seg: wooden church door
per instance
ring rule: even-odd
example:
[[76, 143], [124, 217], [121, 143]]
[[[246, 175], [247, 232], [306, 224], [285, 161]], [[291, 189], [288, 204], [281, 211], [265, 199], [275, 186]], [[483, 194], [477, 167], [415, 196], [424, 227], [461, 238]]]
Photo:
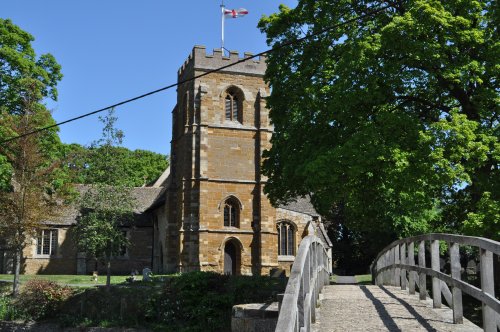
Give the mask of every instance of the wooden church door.
[[236, 248], [232, 241], [228, 241], [225, 245], [224, 252], [224, 274], [232, 275], [236, 275], [237, 273], [237, 253]]

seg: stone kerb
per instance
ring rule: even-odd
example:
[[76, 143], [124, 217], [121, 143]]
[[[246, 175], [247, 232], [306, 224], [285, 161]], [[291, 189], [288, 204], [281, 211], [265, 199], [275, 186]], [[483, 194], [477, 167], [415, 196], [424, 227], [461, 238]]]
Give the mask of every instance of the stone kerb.
[[[195, 46], [188, 58], [178, 71], [178, 82], [189, 78], [188, 75], [192, 75], [194, 71], [198, 70], [203, 71], [214, 70], [253, 56], [252, 53], [245, 52], [243, 58], [240, 57], [238, 51], [230, 51], [230, 57], [224, 55], [221, 49], [214, 49], [212, 54], [207, 54], [205, 46]], [[224, 72], [238, 73], [242, 74], [263, 76], [266, 69], [266, 57], [262, 55], [260, 57], [236, 64], [221, 71]]]

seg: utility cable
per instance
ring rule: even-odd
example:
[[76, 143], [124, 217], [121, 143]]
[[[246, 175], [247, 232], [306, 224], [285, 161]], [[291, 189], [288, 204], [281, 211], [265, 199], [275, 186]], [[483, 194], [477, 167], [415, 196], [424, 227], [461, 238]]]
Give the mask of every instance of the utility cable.
[[324, 29], [316, 33], [312, 34], [281, 44], [262, 52], [246, 57], [235, 62], [206, 72], [178, 82], [149, 92], [114, 104], [76, 117], [48, 126], [44, 127], [1, 141], [2, 144], [47, 130], [62, 125], [111, 109], [149, 96], [172, 88], [194, 80], [201, 78], [210, 74], [215, 73], [233, 66], [278, 50], [282, 48], [290, 46], [311, 38], [316, 37], [336, 28], [355, 22], [380, 13], [391, 6], [387, 5], [380, 8], [347, 20]]

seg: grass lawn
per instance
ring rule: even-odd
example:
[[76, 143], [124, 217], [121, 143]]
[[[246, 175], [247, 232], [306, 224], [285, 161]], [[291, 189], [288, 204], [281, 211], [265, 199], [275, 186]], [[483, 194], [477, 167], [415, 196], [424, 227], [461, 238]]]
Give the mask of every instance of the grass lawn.
[[[363, 284], [368, 285], [366, 284], [371, 284], [372, 280], [372, 278], [371, 274], [367, 274], [363, 275], [356, 275], [354, 276], [356, 280], [359, 284]], [[330, 279], [331, 282], [336, 283], [337, 279], [337, 275], [332, 275]]]
[[[90, 286], [96, 284], [91, 278], [91, 275], [20, 275], [21, 282], [25, 282], [29, 280], [34, 278], [54, 281], [63, 284], [81, 284]], [[126, 281], [127, 276], [111, 276], [111, 284], [116, 284], [121, 283]], [[12, 274], [0, 274], [0, 281], [13, 281], [14, 277]], [[98, 278], [97, 284], [106, 284], [106, 276], [101, 274]], [[141, 280], [142, 278], [140, 275], [137, 279]]]
[[372, 282], [372, 275], [370, 274], [366, 274], [364, 275], [356, 275], [355, 277], [356, 281], [360, 284], [371, 284]]

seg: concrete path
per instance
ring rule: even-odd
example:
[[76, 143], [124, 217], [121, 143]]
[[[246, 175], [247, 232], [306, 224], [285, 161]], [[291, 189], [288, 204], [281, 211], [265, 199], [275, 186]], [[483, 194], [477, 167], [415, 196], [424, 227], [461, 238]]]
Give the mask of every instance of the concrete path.
[[464, 318], [464, 325], [452, 324], [452, 312], [450, 308], [432, 309], [432, 300], [418, 301], [418, 295], [409, 295], [407, 291], [403, 291], [396, 287], [385, 286], [381, 287], [369, 285], [331, 285], [323, 288], [322, 299], [316, 324], [314, 324], [313, 331], [320, 332], [328, 332], [339, 331], [343, 332], [360, 331], [454, 331], [464, 332], [483, 330]]
[[336, 276], [335, 281], [336, 284], [357, 284], [357, 282], [354, 276]]

